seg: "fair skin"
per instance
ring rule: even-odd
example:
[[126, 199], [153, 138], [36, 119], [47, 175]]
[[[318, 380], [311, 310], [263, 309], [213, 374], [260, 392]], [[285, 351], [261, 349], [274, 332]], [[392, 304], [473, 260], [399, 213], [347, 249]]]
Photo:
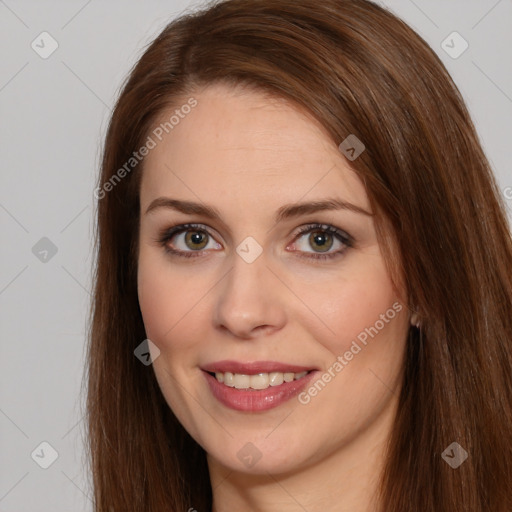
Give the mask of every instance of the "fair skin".
[[[161, 352], [152, 365], [162, 393], [182, 425], [206, 451], [213, 491], [215, 512], [242, 510], [273, 512], [317, 511], [360, 512], [374, 510], [373, 497], [382, 468], [384, 452], [396, 411], [409, 318], [403, 294], [394, 289], [378, 243], [371, 209], [365, 189], [345, 158], [318, 123], [287, 102], [252, 91], [237, 91], [218, 84], [196, 92], [197, 105], [145, 158], [140, 194], [141, 215], [138, 272], [139, 301], [147, 336]], [[331, 380], [308, 400], [294, 396], [273, 408], [261, 411], [239, 411], [223, 404], [211, 392], [203, 366], [223, 359], [241, 362], [272, 361], [316, 369], [306, 391], [331, 367]], [[276, 212], [284, 205], [336, 199], [357, 207], [317, 211], [275, 220]], [[209, 205], [217, 210], [221, 218], [213, 219], [202, 213], [186, 213], [158, 205], [146, 212], [155, 199], [163, 197]], [[298, 234], [297, 228], [314, 223], [336, 227], [354, 240], [348, 246], [327, 231], [312, 241], [311, 232]], [[345, 357], [342, 371], [332, 371], [337, 357], [345, 354], [366, 329], [378, 325], [377, 331], [353, 358]], [[263, 252], [250, 264], [235, 251], [248, 236], [256, 240]], [[158, 243], [161, 232], [188, 222], [201, 225]], [[259, 459], [253, 466], [237, 454], [243, 447]], [[194, 254], [191, 258], [166, 253], [164, 246]], [[315, 259], [310, 255], [339, 253], [331, 259]]]

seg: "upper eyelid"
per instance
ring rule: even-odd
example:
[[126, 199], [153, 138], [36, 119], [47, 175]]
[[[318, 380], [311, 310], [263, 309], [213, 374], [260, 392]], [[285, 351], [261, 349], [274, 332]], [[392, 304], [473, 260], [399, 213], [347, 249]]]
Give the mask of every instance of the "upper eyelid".
[[213, 236], [211, 232], [217, 233], [217, 231], [210, 227], [203, 224], [197, 223], [187, 223], [181, 224], [168, 229], [164, 229], [162, 232], [162, 238], [168, 236], [169, 238], [176, 236], [185, 232], [194, 230], [206, 232], [209, 236]]
[[348, 233], [344, 230], [330, 224], [322, 223], [311, 223], [295, 228], [298, 230], [295, 236], [298, 236], [313, 231], [315, 228], [319, 231], [324, 231], [331, 234], [336, 235], [340, 235], [345, 238], [349, 241], [353, 242], [353, 237]]

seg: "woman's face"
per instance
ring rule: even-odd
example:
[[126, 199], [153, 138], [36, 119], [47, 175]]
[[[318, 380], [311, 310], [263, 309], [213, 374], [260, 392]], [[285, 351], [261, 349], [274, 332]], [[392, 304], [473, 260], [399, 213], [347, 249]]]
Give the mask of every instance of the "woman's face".
[[[193, 97], [198, 101], [193, 109], [182, 109], [179, 122], [154, 140], [156, 144], [145, 159], [141, 191], [141, 213], [138, 276], [139, 301], [147, 336], [161, 351], [152, 364], [165, 399], [183, 426], [209, 454], [209, 461], [233, 470], [255, 473], [292, 471], [351, 453], [354, 460], [386, 439], [398, 397], [406, 336], [409, 325], [406, 303], [394, 290], [380, 250], [365, 189], [345, 158], [320, 125], [283, 100], [271, 100], [257, 92], [243, 92], [218, 85], [207, 87]], [[175, 108], [161, 117], [164, 122], [173, 115]]]

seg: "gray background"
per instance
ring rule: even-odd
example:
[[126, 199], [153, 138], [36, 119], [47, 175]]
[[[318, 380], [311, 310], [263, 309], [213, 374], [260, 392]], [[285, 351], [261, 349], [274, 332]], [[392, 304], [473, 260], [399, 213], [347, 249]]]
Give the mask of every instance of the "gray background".
[[[0, 111], [1, 171], [0, 220], [2, 237], [0, 287], [1, 322], [0, 393], [0, 512], [91, 511], [91, 491], [84, 465], [81, 384], [84, 361], [86, 322], [90, 298], [94, 202], [92, 194], [99, 161], [101, 144], [112, 107], [121, 82], [146, 45], [178, 13], [195, 4], [185, 0], [151, 1], [90, 0], [56, 1], [0, 0]], [[389, 7], [424, 37], [444, 61], [467, 102], [509, 208], [512, 204], [511, 140], [512, 126], [512, 0], [465, 0], [437, 1], [387, 0], [380, 3]], [[470, 46], [460, 57], [453, 59], [440, 46], [451, 32], [458, 31]], [[60, 46], [45, 60], [31, 48], [32, 41], [48, 50], [50, 40], [37, 37], [47, 30]], [[39, 465], [51, 462], [51, 450], [41, 442], [48, 442], [59, 456], [46, 470]], [[459, 42], [447, 42], [457, 50]], [[50, 245], [58, 250], [53, 256]]]

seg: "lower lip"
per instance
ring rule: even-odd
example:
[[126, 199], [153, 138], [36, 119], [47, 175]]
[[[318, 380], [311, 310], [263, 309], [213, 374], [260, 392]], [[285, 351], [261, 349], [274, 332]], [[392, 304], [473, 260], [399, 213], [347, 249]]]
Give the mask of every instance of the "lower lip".
[[216, 378], [208, 373], [203, 371], [211, 391], [215, 398], [224, 405], [230, 408], [238, 411], [253, 412], [258, 412], [268, 410], [277, 407], [300, 393], [306, 386], [316, 371], [312, 371], [308, 374], [300, 379], [288, 382], [262, 390], [241, 390], [227, 386], [225, 384], [218, 382]]

